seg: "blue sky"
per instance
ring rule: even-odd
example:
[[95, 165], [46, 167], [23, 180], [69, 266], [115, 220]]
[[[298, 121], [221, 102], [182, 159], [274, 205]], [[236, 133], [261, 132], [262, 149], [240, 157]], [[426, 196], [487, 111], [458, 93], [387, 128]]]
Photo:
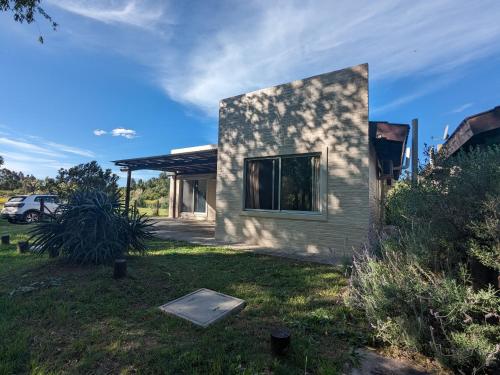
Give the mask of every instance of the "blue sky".
[[[217, 101], [226, 97], [366, 62], [370, 64], [370, 119], [409, 123], [415, 117], [420, 118], [421, 144], [437, 144], [447, 124], [452, 132], [464, 117], [500, 105], [500, 2], [496, 0], [372, 1], [214, 1], [123, 0], [46, 0], [41, 3], [60, 25], [55, 33], [41, 18], [34, 26], [14, 23], [10, 14], [0, 14], [0, 155], [4, 156], [7, 167], [42, 177], [56, 174], [58, 168], [98, 159], [104, 167], [113, 167], [109, 160], [167, 153], [170, 149], [217, 142]], [[136, 172], [136, 176], [147, 178], [155, 173]], [[41, 32], [46, 42], [40, 45], [36, 39]]]

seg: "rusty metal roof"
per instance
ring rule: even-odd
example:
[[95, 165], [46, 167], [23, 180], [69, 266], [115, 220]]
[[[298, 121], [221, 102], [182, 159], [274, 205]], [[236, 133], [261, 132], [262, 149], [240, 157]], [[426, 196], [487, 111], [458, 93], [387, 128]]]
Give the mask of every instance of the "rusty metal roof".
[[443, 150], [446, 156], [450, 156], [456, 152], [474, 138], [480, 134], [500, 129], [500, 105], [490, 110], [467, 117], [463, 120], [443, 145]]

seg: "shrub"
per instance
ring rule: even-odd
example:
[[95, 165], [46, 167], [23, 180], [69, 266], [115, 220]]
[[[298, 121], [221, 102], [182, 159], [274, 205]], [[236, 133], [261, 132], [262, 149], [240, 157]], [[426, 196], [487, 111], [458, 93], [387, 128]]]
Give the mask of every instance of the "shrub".
[[146, 250], [146, 241], [152, 237], [151, 222], [134, 211], [129, 217], [123, 214], [120, 206], [118, 194], [110, 195], [102, 191], [92, 190], [80, 190], [71, 195], [67, 204], [60, 206], [59, 211], [52, 221], [38, 223], [31, 233], [33, 243], [39, 253], [49, 252], [52, 256], [60, 254], [71, 262], [81, 264], [101, 264], [108, 263], [130, 251], [144, 254]]
[[500, 325], [486, 325], [485, 319], [492, 316], [497, 320], [500, 309], [500, 301], [498, 293], [491, 287], [475, 292], [472, 288], [464, 268], [459, 279], [452, 278], [442, 273], [434, 273], [423, 268], [412, 254], [393, 251], [382, 246], [380, 258], [376, 258], [366, 252], [355, 259], [348, 302], [353, 307], [364, 311], [368, 321], [374, 329], [376, 337], [383, 342], [411, 351], [418, 351], [435, 357], [453, 369], [467, 373], [477, 373], [494, 366], [494, 361], [500, 359], [498, 341], [500, 334]]
[[[445, 159], [439, 156], [433, 167], [427, 166], [420, 174], [416, 186], [407, 181], [400, 181], [389, 193], [386, 202], [386, 221], [399, 229], [397, 235], [381, 240], [376, 255], [365, 253], [355, 258], [348, 303], [364, 312], [378, 339], [382, 342], [435, 357], [445, 364], [462, 373], [500, 372], [500, 293], [492, 286], [495, 276], [486, 267], [500, 271], [500, 146], [480, 148]], [[469, 265], [474, 278], [470, 277], [465, 264]]]
[[421, 260], [436, 271], [445, 270], [456, 272], [459, 264], [471, 256], [486, 266], [499, 269], [500, 265], [499, 235], [500, 231], [500, 145], [484, 148], [475, 148], [466, 153], [462, 152], [451, 158], [437, 160], [434, 168], [428, 168], [420, 174], [418, 184], [413, 187], [409, 181], [401, 181], [389, 192], [386, 203], [386, 218], [388, 223], [398, 226], [408, 240], [403, 245], [407, 251], [418, 253], [423, 249], [425, 254]]

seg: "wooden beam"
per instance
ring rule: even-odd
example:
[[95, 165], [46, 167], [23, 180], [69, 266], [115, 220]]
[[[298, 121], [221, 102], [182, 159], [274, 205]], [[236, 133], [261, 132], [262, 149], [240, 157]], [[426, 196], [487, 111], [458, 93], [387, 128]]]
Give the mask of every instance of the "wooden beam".
[[174, 174], [173, 179], [173, 201], [173, 207], [172, 214], [173, 218], [175, 218], [177, 217], [176, 213], [177, 201], [177, 174]]
[[413, 119], [412, 122], [412, 155], [411, 153], [412, 158], [411, 169], [412, 174], [411, 177], [413, 186], [417, 184], [418, 174], [418, 119]]
[[132, 170], [128, 168], [127, 173], [126, 193], [125, 198], [125, 212], [127, 216], [129, 212], [130, 199], [131, 181]]

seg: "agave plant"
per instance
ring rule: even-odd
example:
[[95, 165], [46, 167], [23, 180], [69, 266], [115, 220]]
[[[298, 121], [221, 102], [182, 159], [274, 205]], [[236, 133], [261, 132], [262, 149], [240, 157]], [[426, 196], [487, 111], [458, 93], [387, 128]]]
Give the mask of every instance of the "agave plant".
[[142, 254], [146, 251], [146, 241], [153, 238], [152, 229], [152, 222], [135, 211], [129, 216], [123, 213], [118, 194], [110, 195], [102, 191], [94, 190], [79, 190], [70, 196], [67, 204], [61, 205], [58, 212], [51, 222], [39, 222], [31, 232], [31, 241], [38, 253], [42, 254], [47, 252], [51, 255], [61, 255], [73, 263], [82, 264], [105, 264], [122, 257], [129, 252], [134, 252]]

